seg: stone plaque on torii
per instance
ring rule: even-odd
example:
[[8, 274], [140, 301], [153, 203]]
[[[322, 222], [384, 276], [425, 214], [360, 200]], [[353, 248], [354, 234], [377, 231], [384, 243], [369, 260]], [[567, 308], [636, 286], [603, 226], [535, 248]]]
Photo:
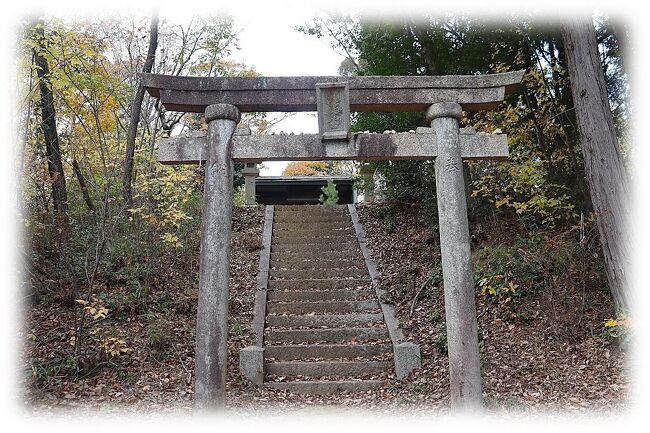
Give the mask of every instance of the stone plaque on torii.
[[[180, 137], [170, 138], [159, 143], [158, 160], [165, 164], [181, 164], [204, 163], [206, 168], [203, 200], [195, 375], [195, 404], [197, 408], [219, 407], [225, 405], [225, 380], [227, 360], [227, 321], [233, 181], [233, 161], [253, 164], [267, 160], [360, 160], [435, 159], [436, 187], [440, 232], [450, 375], [450, 399], [453, 408], [482, 408], [482, 395], [473, 274], [471, 259], [462, 160], [503, 159], [508, 157], [507, 137], [502, 134], [490, 135], [476, 132], [470, 128], [458, 129], [462, 111], [494, 109], [522, 79], [523, 71], [498, 74], [469, 76], [428, 76], [406, 77], [384, 76], [340, 77], [183, 77], [142, 74], [143, 84], [151, 96], [159, 98], [166, 109], [187, 112], [204, 112], [208, 128], [207, 136]], [[258, 136], [234, 133], [242, 112], [275, 112], [319, 111], [319, 134]], [[415, 133], [375, 134], [349, 134], [349, 112], [367, 112], [424, 111], [431, 128], [419, 128]]]

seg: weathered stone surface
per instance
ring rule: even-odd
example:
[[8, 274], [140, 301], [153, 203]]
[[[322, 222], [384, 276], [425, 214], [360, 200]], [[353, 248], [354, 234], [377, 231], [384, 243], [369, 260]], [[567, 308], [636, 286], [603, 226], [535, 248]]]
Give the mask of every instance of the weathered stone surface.
[[366, 299], [371, 299], [375, 294], [365, 289], [359, 290], [355, 289], [353, 290], [339, 290], [317, 291], [273, 291], [269, 292], [268, 297], [269, 302], [278, 302], [301, 301], [305, 302], [328, 301], [352, 301]]
[[284, 231], [293, 232], [306, 232], [335, 230], [344, 228], [348, 231], [349, 219], [341, 219], [341, 221], [325, 222], [321, 222], [315, 223], [311, 221], [296, 223], [290, 223], [277, 221], [274, 226], [274, 230], [278, 236]]
[[389, 356], [392, 352], [392, 345], [388, 344], [314, 344], [310, 345], [295, 345], [267, 346], [265, 349], [265, 358], [280, 361], [298, 360], [312, 358], [330, 359], [361, 358], [367, 358], [381, 356]]
[[221, 103], [219, 104], [211, 104], [205, 108], [205, 121], [209, 123], [214, 120], [220, 119], [221, 120], [230, 120], [236, 123], [240, 122], [240, 117], [241, 117], [239, 109], [235, 106], [231, 104], [227, 103]]
[[243, 348], [240, 352], [240, 363], [239, 365], [242, 376], [260, 386], [263, 385], [264, 377], [264, 348], [257, 346], [250, 346]]
[[303, 381], [281, 382], [267, 382], [265, 386], [271, 388], [281, 390], [285, 390], [291, 393], [298, 394], [323, 395], [345, 392], [365, 392], [382, 387], [387, 382], [379, 380], [351, 380], [347, 381]]
[[275, 302], [267, 305], [267, 310], [268, 314], [284, 314], [333, 313], [337, 314], [374, 311], [379, 310], [379, 306], [376, 300], [364, 300], [360, 301], [328, 301], [298, 302], [294, 301], [290, 302]]
[[397, 378], [401, 380], [409, 375], [412, 370], [421, 368], [421, 358], [420, 349], [417, 344], [410, 342], [402, 342], [394, 345], [394, 356], [395, 370]]
[[337, 139], [347, 139], [350, 131], [350, 110], [349, 87], [348, 82], [340, 82], [336, 83], [319, 83], [315, 84], [316, 90], [317, 107], [318, 115], [319, 135], [322, 141]]
[[[274, 236], [278, 239], [296, 238], [315, 237], [322, 238], [333, 237], [345, 235], [350, 236], [354, 235], [354, 231], [349, 227], [349, 220], [345, 226], [335, 225], [328, 228], [322, 224], [315, 224], [312, 226], [307, 228], [294, 226], [289, 229], [279, 229], [277, 224], [274, 228]], [[355, 240], [357, 238], [351, 238]]]
[[[460, 105], [454, 102], [441, 102], [432, 105], [428, 107], [425, 113], [426, 119], [429, 122], [436, 118], [452, 118], [460, 120], [462, 116], [462, 109]], [[435, 133], [435, 129], [432, 127], [433, 133]]]
[[142, 75], [143, 84], [152, 97], [159, 98], [168, 110], [203, 112], [208, 104], [227, 103], [235, 105], [242, 111], [316, 111], [316, 83], [350, 82], [350, 111], [423, 111], [433, 103], [447, 101], [459, 102], [465, 110], [476, 110], [494, 108], [514, 86], [521, 81], [523, 71], [479, 76], [401, 77], [244, 77], [231, 78], [175, 77], [149, 74]]
[[274, 362], [265, 364], [267, 374], [271, 374], [290, 377], [295, 376], [317, 377], [322, 376], [340, 376], [344, 377], [374, 374], [384, 372], [390, 369], [393, 363], [386, 361], [323, 361], [313, 362], [288, 361], [284, 362]]
[[349, 217], [345, 215], [338, 216], [334, 215], [322, 216], [317, 219], [312, 219], [306, 222], [305, 217], [301, 215], [284, 214], [277, 217], [278, 224], [289, 225], [294, 225], [298, 228], [312, 227], [321, 224], [349, 224]]
[[305, 343], [359, 341], [379, 340], [388, 338], [388, 334], [385, 328], [376, 327], [374, 328], [341, 328], [319, 329], [301, 329], [271, 330], [267, 335], [267, 342], [274, 343]]
[[363, 201], [366, 203], [371, 203], [375, 201], [375, 193], [374, 174], [374, 170], [370, 168], [370, 164], [366, 163], [361, 167], [360, 172], [363, 178]]
[[252, 205], [256, 204], [256, 177], [259, 176], [260, 172], [255, 163], [246, 163], [242, 173], [245, 182], [244, 186], [245, 192], [245, 205]]
[[265, 209], [264, 223], [262, 237], [262, 247], [260, 251], [260, 255], [255, 296], [254, 313], [252, 327], [255, 337], [255, 345], [261, 347], [263, 343], [264, 324], [266, 315], [267, 295], [271, 249], [274, 212], [274, 206], [268, 205]]
[[371, 279], [348, 279], [342, 280], [320, 279], [322, 280], [312, 279], [297, 280], [269, 280], [269, 288], [275, 290], [319, 290], [342, 289], [361, 287], [368, 287], [371, 283]]
[[228, 293], [230, 269], [231, 228], [232, 220], [232, 182], [233, 162], [231, 158], [231, 139], [236, 125], [235, 121], [228, 119], [217, 119], [210, 122], [208, 128], [208, 139], [210, 143], [205, 172], [205, 183], [202, 216], [203, 225], [202, 229], [199, 274], [195, 375], [195, 405], [197, 409], [213, 409], [222, 408], [225, 404], [225, 393], [227, 365], [227, 341]]
[[311, 212], [317, 214], [321, 214], [325, 213], [330, 214], [336, 213], [337, 214], [346, 214], [346, 205], [329, 205], [325, 208], [321, 204], [307, 205], [292, 205], [284, 204], [282, 205], [277, 205], [277, 211], [281, 213], [288, 212]]
[[393, 306], [382, 301], [387, 296], [387, 292], [379, 286], [379, 276], [376, 265], [372, 259], [366, 245], [365, 233], [360, 223], [359, 218], [354, 205], [350, 204], [348, 206], [351, 217], [357, 236], [361, 250], [365, 260], [369, 274], [383, 313], [386, 326], [393, 345], [395, 369], [398, 379], [402, 379], [414, 369], [421, 367], [420, 352], [419, 346], [410, 342], [404, 342], [404, 336], [397, 320]]
[[275, 259], [271, 261], [271, 267], [275, 269], [339, 269], [358, 268], [363, 269], [366, 263], [361, 260], [357, 259], [349, 259], [347, 258], [339, 260], [330, 260], [322, 259], [319, 257], [315, 260], [305, 260], [298, 257], [295, 257], [290, 259], [279, 260]]
[[298, 245], [304, 245], [317, 244], [329, 246], [334, 245], [339, 245], [348, 247], [352, 245], [351, 242], [357, 239], [351, 236], [351, 232], [343, 232], [339, 233], [331, 232], [322, 232], [317, 234], [307, 233], [303, 233], [303, 237], [298, 235], [292, 236], [282, 235], [274, 237], [274, 245], [281, 245], [289, 244]]
[[315, 327], [355, 327], [360, 325], [366, 326], [383, 323], [383, 314], [379, 313], [356, 313], [354, 314], [341, 314], [313, 315], [291, 315], [281, 316], [271, 315], [267, 316], [267, 325], [271, 327], [284, 328]]
[[[240, 162], [286, 160], [340, 160], [351, 159], [363, 161], [382, 160], [401, 160], [405, 159], [424, 160], [435, 159], [438, 155], [438, 140], [434, 132], [382, 134], [363, 133], [353, 134], [349, 140], [323, 143], [317, 134], [246, 136], [234, 136], [233, 141], [232, 159]], [[198, 137], [174, 137], [160, 141], [158, 148], [158, 161], [167, 164], [195, 164], [205, 160], [205, 141]], [[485, 159], [504, 159], [508, 157], [507, 136], [503, 134], [488, 135], [484, 134], [461, 134], [460, 139], [461, 157], [466, 160]]]
[[346, 269], [310, 269], [306, 270], [302, 269], [295, 270], [283, 269], [274, 269], [270, 270], [270, 276], [274, 279], [284, 279], [288, 280], [293, 279], [335, 279], [358, 278], [363, 278], [368, 276], [367, 269], [351, 268]]
[[272, 260], [284, 260], [282, 261], [291, 260], [301, 261], [306, 260], [346, 260], [348, 259], [353, 260], [362, 259], [361, 252], [358, 250], [346, 251], [329, 251], [324, 254], [323, 251], [314, 250], [308, 251], [278, 251], [272, 252]]
[[[430, 125], [437, 135], [439, 155], [435, 162], [436, 186], [442, 259], [447, 336], [450, 373], [450, 398], [452, 407], [477, 409], [482, 407], [482, 393], [480, 371], [480, 360], [478, 346], [476, 310], [474, 300], [474, 287], [463, 173], [459, 142], [458, 119], [450, 117], [434, 117]], [[432, 107], [429, 112], [444, 114], [453, 111], [447, 105], [438, 108]]]
[[439, 88], [466, 88], [505, 87], [509, 90], [513, 90], [515, 85], [521, 81], [524, 70], [495, 74], [469, 75], [417, 76], [355, 76], [351, 77], [335, 76], [297, 76], [275, 77], [207, 77], [175, 76], [155, 74], [140, 74], [143, 85], [152, 96], [158, 97], [158, 89], [167, 89], [193, 91], [237, 90], [308, 90], [315, 89], [317, 83], [325, 83], [348, 82], [350, 89], [366, 89]]
[[[504, 98], [505, 92], [503, 87], [467, 89], [392, 89], [377, 90], [355, 89], [350, 91], [350, 112], [403, 112], [424, 111], [429, 104], [451, 100], [458, 101], [466, 111], [476, 111], [496, 108]], [[207, 105], [214, 103], [234, 103], [243, 112], [288, 112], [317, 111], [315, 90], [295, 90], [273, 91], [261, 93], [253, 90], [235, 91], [214, 91], [200, 92], [192, 91], [160, 90], [160, 100], [169, 111], [202, 112]]]
[[323, 256], [328, 256], [329, 252], [339, 252], [344, 251], [352, 253], [356, 253], [358, 249], [357, 245], [349, 244], [341, 244], [337, 242], [325, 241], [321, 243], [314, 242], [312, 243], [285, 243], [273, 245], [272, 250], [273, 253], [278, 252], [293, 251], [307, 254], [320, 252]]
[[234, 133], [235, 136], [247, 135], [251, 135], [251, 130], [249, 126], [247, 125], [238, 125]]

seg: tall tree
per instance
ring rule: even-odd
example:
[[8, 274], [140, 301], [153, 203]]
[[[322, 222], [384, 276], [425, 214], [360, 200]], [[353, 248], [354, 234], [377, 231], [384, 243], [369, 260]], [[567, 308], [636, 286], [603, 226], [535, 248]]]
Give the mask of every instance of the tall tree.
[[[132, 200], [132, 183], [134, 162], [135, 144], [136, 137], [141, 114], [142, 103], [145, 90], [140, 81], [139, 83], [132, 103], [130, 120], [127, 135], [127, 142], [123, 174], [123, 195], [125, 203], [130, 204]], [[153, 67], [158, 41], [158, 24], [159, 20], [158, 11], [154, 10], [152, 14], [148, 52], [143, 68], [143, 73], [150, 73]]]
[[45, 23], [42, 18], [35, 21], [32, 27], [32, 49], [38, 77], [40, 97], [38, 104], [41, 114], [41, 127], [44, 137], [49, 176], [51, 184], [56, 223], [62, 227], [67, 226], [67, 195], [65, 178], [59, 143], [59, 138], [57, 130], [56, 113], [50, 77], [50, 70], [47, 58], [48, 40], [45, 33]]
[[609, 286], [618, 308], [627, 308], [630, 304], [627, 273], [629, 269], [630, 249], [629, 239], [626, 235], [626, 225], [629, 215], [629, 186], [617, 139], [593, 23], [587, 17], [561, 23], [561, 30], [566, 52], [574, 105], [579, 128], [586, 175], [597, 220]]

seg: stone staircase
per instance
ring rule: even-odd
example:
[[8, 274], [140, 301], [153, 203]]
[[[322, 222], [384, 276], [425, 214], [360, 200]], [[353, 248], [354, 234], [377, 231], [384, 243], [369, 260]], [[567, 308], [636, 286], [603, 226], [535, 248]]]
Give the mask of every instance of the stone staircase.
[[[265, 230], [270, 238], [266, 297], [255, 301], [266, 305], [256, 311], [257, 315], [265, 314], [264, 321], [257, 319], [262, 349], [252, 348], [263, 371], [251, 375], [243, 371], [244, 375], [267, 387], [305, 394], [329, 394], [342, 391], [359, 392], [378, 388], [395, 376], [394, 341], [385, 320], [384, 307], [379, 302], [357, 232], [347, 206], [275, 206], [272, 216], [272, 232]], [[262, 259], [260, 269], [266, 265]]]

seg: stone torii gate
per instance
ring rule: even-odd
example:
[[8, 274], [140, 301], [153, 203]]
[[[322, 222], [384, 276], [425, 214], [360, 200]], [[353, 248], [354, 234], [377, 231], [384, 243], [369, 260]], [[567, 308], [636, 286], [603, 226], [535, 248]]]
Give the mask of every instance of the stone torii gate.
[[[157, 159], [163, 164], [185, 164], [206, 163], [203, 205], [195, 365], [195, 406], [200, 409], [218, 408], [225, 405], [225, 386], [227, 359], [227, 328], [232, 202], [233, 161], [248, 163], [276, 160], [361, 160], [435, 159], [436, 186], [439, 217], [450, 377], [450, 400], [453, 408], [482, 408], [482, 396], [473, 275], [462, 164], [462, 160], [508, 158], [507, 136], [500, 134], [490, 135], [476, 132], [470, 128], [458, 129], [462, 111], [494, 109], [522, 79], [523, 71], [499, 74], [468, 76], [426, 76], [408, 77], [386, 76], [344, 77], [183, 77], [142, 74], [143, 84], [150, 95], [161, 100], [166, 109], [187, 112], [203, 112], [208, 126], [207, 136], [177, 137], [160, 142]], [[234, 133], [242, 112], [274, 112], [318, 111], [319, 134], [257, 136]], [[414, 133], [384, 134], [350, 133], [350, 111], [363, 112], [424, 111], [431, 128], [420, 128]]]

